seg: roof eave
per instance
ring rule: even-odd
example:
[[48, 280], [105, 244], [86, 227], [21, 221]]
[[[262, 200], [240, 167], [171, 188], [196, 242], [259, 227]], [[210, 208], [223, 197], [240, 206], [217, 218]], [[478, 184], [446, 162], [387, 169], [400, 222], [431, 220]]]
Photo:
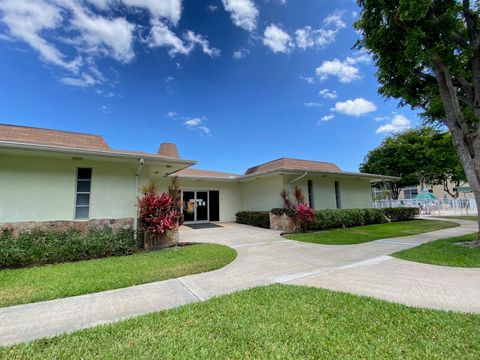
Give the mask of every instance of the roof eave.
[[365, 178], [371, 179], [372, 182], [379, 181], [388, 181], [399, 180], [400, 178], [396, 177], [381, 175], [363, 173], [349, 172], [339, 172], [329, 171], [311, 170], [293, 169], [283, 168], [278, 168], [250, 174], [241, 176], [237, 179], [242, 180], [248, 180], [254, 178], [284, 173], [295, 174], [299, 174], [307, 172], [309, 174], [327, 175], [338, 176], [343, 176]]
[[229, 178], [223, 177], [218, 177], [198, 176], [180, 175], [176, 173], [173, 173], [169, 176], [176, 176], [180, 179], [200, 180], [217, 181], [237, 182], [238, 181], [240, 177]]
[[73, 148], [69, 148], [57, 146], [52, 146], [37, 144], [31, 144], [15, 142], [0, 141], [0, 148], [37, 151], [52, 152], [76, 155], [83, 155], [125, 159], [138, 159], [143, 158], [143, 159], [155, 162], [166, 162], [164, 161], [188, 165], [190, 166], [196, 164], [196, 161], [175, 158], [155, 156], [146, 154], [138, 154], [126, 153], [119, 151], [112, 152], [99, 150], [93, 150]]

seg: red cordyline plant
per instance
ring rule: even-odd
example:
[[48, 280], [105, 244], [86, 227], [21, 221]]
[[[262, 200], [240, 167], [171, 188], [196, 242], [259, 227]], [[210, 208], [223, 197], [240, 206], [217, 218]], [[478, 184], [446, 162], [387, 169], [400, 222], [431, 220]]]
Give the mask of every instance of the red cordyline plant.
[[314, 220], [314, 212], [312, 208], [306, 204], [305, 203], [301, 203], [296, 205], [295, 212], [295, 216], [300, 223], [303, 231], [306, 231], [307, 229], [308, 224]]
[[174, 228], [177, 224], [179, 216], [178, 211], [175, 209], [174, 202], [170, 196], [166, 192], [160, 195], [156, 193], [154, 186], [148, 185], [143, 192], [143, 196], [138, 199], [139, 217], [142, 227], [147, 232], [153, 234], [161, 234]]

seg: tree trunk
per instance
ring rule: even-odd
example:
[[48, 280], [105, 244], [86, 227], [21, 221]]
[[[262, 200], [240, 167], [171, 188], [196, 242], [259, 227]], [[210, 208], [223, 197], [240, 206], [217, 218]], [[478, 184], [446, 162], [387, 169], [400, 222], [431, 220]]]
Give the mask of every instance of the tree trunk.
[[[451, 133], [453, 145], [459, 157], [465, 172], [468, 182], [474, 193], [477, 204], [477, 212], [480, 206], [480, 125], [469, 126], [460, 107], [456, 90], [453, 84], [452, 77], [448, 68], [439, 56], [435, 55], [432, 59], [432, 65], [439, 89], [439, 92], [445, 112], [445, 117], [444, 122]], [[478, 226], [477, 243], [480, 247], [480, 221], [478, 221]]]

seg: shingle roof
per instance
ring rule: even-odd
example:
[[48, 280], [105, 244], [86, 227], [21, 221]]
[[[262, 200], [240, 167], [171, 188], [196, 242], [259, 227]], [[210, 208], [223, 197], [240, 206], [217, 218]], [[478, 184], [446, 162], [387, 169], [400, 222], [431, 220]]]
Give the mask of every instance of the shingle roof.
[[281, 158], [276, 160], [275, 160], [262, 164], [249, 168], [245, 173], [245, 175], [248, 175], [260, 172], [266, 171], [286, 169], [290, 170], [313, 171], [318, 171], [333, 172], [337, 173], [342, 171], [337, 165], [333, 163], [314, 161], [297, 159], [289, 158]]
[[203, 177], [207, 178], [230, 179], [234, 179], [240, 176], [241, 175], [235, 174], [222, 172], [205, 170], [189, 168], [178, 171], [174, 175], [181, 177]]
[[29, 146], [33, 145], [46, 146], [57, 150], [80, 151], [96, 152], [103, 155], [134, 156], [163, 159], [177, 159], [181, 162], [188, 162], [193, 165], [194, 161], [183, 160], [175, 156], [168, 156], [165, 154], [156, 154], [137, 151], [117, 150], [110, 147], [101, 136], [92, 134], [48, 129], [23, 126], [6, 124], [0, 124], [0, 142], [21, 146], [25, 145]]
[[97, 135], [74, 132], [53, 130], [40, 128], [12, 125], [0, 124], [0, 141], [16, 142], [21, 143], [54, 146], [77, 149], [100, 150], [111, 150], [109, 146], [101, 136]]

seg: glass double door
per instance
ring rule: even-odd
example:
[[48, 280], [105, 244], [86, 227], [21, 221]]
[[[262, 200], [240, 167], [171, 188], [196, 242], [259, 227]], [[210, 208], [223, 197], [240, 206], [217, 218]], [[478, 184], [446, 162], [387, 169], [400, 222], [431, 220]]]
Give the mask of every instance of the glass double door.
[[185, 223], [208, 222], [209, 220], [209, 191], [183, 191], [182, 194], [183, 209], [184, 221]]

